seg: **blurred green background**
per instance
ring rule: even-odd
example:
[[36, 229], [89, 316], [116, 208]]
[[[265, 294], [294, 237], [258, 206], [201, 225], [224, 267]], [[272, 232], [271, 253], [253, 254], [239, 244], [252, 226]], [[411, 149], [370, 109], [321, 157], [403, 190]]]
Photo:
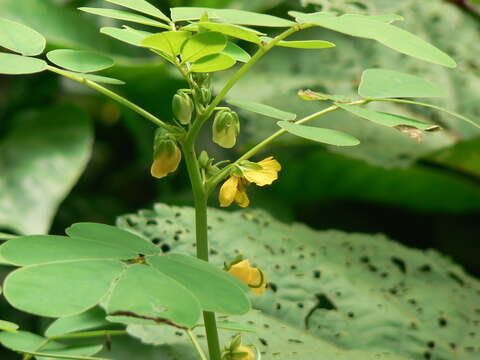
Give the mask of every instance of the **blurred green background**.
[[[259, 158], [273, 154], [283, 165], [279, 180], [269, 188], [252, 190], [252, 206], [265, 209], [281, 220], [303, 222], [314, 228], [385, 234], [401, 243], [418, 248], [434, 248], [452, 257], [474, 275], [480, 275], [480, 131], [445, 115], [407, 106], [387, 105], [383, 108], [440, 123], [446, 131], [430, 135], [422, 145], [392, 129], [381, 128], [341, 113], [317, 121], [332, 128], [345, 129], [362, 140], [362, 145], [349, 149], [335, 149], [284, 137]], [[156, 202], [180, 205], [193, 204], [184, 167], [160, 182], [149, 175], [154, 127], [136, 115], [82, 86], [49, 73], [39, 75], [0, 78], [0, 231], [18, 233], [50, 232], [58, 235], [72, 222], [91, 221], [113, 224], [117, 216], [150, 207]], [[300, 101], [295, 93], [300, 89], [312, 89], [329, 93], [354, 94], [363, 70], [374, 66], [417, 74], [444, 85], [450, 98], [435, 100], [437, 104], [466, 115], [478, 122], [480, 118], [480, 43], [479, 39], [480, 13], [472, 1], [371, 0], [359, 1], [335, 0], [190, 0], [151, 0], [153, 4], [166, 11], [171, 6], [233, 7], [285, 16], [288, 10], [333, 10], [341, 12], [378, 13], [398, 12], [407, 19], [401, 26], [429, 41], [452, 55], [459, 64], [457, 70], [446, 69], [403, 56], [370, 41], [354, 39], [325, 30], [310, 29], [298, 38], [332, 40], [338, 47], [320, 51], [276, 49], [230, 93], [233, 98], [263, 102], [303, 116], [318, 110], [320, 105]], [[102, 0], [0, 0], [0, 16], [25, 23], [46, 35], [49, 49], [64, 47], [96, 50], [114, 56], [117, 66], [104, 74], [127, 81], [117, 91], [167, 121], [171, 118], [170, 99], [177, 89], [185, 86], [173, 71], [145, 50], [129, 47], [98, 33], [99, 28], [116, 22], [78, 12], [78, 6], [109, 6]], [[205, 149], [218, 160], [235, 158], [240, 152], [275, 130], [275, 121], [241, 112], [243, 130], [239, 147], [229, 152], [211, 144], [209, 129], [203, 132], [199, 149]], [[2, 302], [1, 317], [36, 329], [38, 320], [14, 312]], [[215, 86], [220, 87], [230, 72], [216, 75]], [[215, 195], [210, 205], [219, 206]]]

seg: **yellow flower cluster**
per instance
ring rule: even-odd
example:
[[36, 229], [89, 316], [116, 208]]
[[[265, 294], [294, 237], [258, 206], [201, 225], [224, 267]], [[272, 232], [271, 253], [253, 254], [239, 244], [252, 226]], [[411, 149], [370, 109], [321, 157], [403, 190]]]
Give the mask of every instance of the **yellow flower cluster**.
[[241, 280], [241, 281], [245, 283], [251, 288], [251, 292], [255, 295], [260, 296], [265, 292], [267, 285], [267, 279], [265, 275], [257, 268], [251, 266], [249, 260], [243, 260], [231, 266], [228, 272]]
[[269, 185], [278, 178], [278, 173], [281, 169], [281, 164], [271, 156], [257, 163], [260, 167], [260, 169], [242, 169], [242, 176], [238, 176], [233, 174], [225, 181], [220, 190], [219, 197], [220, 207], [229, 207], [234, 201], [241, 207], [247, 207], [250, 202], [246, 192], [246, 186], [252, 183], [254, 183], [259, 186]]

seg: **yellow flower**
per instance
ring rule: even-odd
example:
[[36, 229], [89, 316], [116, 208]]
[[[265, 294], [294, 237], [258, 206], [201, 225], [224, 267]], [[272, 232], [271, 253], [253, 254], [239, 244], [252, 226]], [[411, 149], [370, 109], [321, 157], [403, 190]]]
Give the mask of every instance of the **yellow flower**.
[[162, 152], [155, 158], [153, 163], [151, 167], [151, 175], [159, 179], [165, 177], [169, 174], [176, 171], [181, 160], [181, 151], [176, 144], [168, 144]]
[[238, 359], [242, 360], [254, 360], [255, 358], [255, 356], [251, 348], [246, 346], [239, 346], [236, 351], [238, 352], [245, 353], [247, 354], [240, 358]]
[[258, 169], [242, 168], [242, 176], [232, 175], [227, 179], [221, 187], [219, 195], [220, 207], [229, 207], [234, 201], [241, 207], [246, 207], [250, 204], [249, 199], [246, 193], [246, 186], [250, 183], [254, 183], [259, 186], [269, 185], [278, 178], [278, 173], [281, 169], [281, 165], [271, 156], [257, 163], [255, 163], [262, 168]]
[[243, 260], [231, 266], [229, 273], [233, 275], [245, 283], [251, 288], [251, 292], [255, 295], [260, 296], [265, 292], [267, 285], [267, 279], [265, 275], [257, 268], [250, 265], [249, 260]]

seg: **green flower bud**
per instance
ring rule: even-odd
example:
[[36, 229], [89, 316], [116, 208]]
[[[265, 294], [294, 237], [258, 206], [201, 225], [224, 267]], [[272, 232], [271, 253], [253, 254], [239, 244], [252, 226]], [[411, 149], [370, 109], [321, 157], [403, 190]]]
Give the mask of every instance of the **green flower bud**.
[[193, 73], [192, 76], [193, 81], [200, 87], [203, 87], [210, 88], [211, 80], [211, 74], [207, 73]]
[[210, 88], [208, 88], [202, 87], [200, 90], [200, 99], [202, 104], [206, 105], [210, 103], [212, 96], [212, 92]]
[[172, 107], [173, 113], [175, 117], [181, 124], [186, 125], [190, 123], [192, 117], [194, 106], [193, 102], [189, 95], [183, 92], [179, 92], [173, 96]]
[[152, 176], [160, 179], [177, 170], [179, 164], [181, 160], [181, 152], [174, 138], [163, 128], [158, 128], [156, 134], [154, 144], [154, 160], [151, 169], [151, 174]]
[[208, 168], [211, 164], [212, 160], [210, 159], [208, 154], [206, 151], [202, 151], [198, 159], [199, 165], [202, 168]]
[[227, 148], [232, 148], [236, 143], [236, 139], [240, 131], [240, 125], [239, 118], [236, 112], [229, 110], [220, 110], [215, 116], [212, 130], [213, 136], [213, 141], [222, 147]]

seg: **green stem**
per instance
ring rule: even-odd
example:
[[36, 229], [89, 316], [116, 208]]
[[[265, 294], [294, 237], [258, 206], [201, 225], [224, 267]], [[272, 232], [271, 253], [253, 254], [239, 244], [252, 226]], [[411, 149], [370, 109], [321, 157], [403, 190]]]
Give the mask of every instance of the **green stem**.
[[100, 330], [98, 331], [92, 331], [75, 333], [56, 336], [49, 337], [48, 339], [50, 340], [69, 339], [84, 338], [95, 337], [99, 337], [108, 335], [111, 336], [121, 335], [125, 335], [127, 334], [126, 330]]
[[204, 123], [208, 120], [218, 105], [233, 87], [251, 68], [254, 65], [269, 51], [278, 43], [294, 33], [311, 26], [307, 24], [302, 26], [298, 25], [290, 28], [282, 33], [266, 44], [261, 46], [248, 62], [243, 65], [227, 83], [214, 99], [205, 111], [193, 124], [191, 130], [187, 136], [186, 141], [188, 143], [193, 143], [195, 140]]
[[67, 359], [78, 360], [110, 360], [112, 359], [104, 358], [92, 357], [84, 356], [64, 355], [53, 354], [37, 352], [30, 352], [20, 351], [21, 353], [26, 354], [32, 356], [34, 356], [46, 358]]
[[186, 332], [195, 348], [197, 351], [201, 359], [202, 360], [208, 360], [208, 359], [200, 345], [194, 335], [191, 330], [186, 330]]
[[[227, 166], [220, 172], [216, 175], [210, 179], [206, 185], [207, 190], [207, 194], [211, 194], [220, 181], [222, 181], [228, 173], [229, 170], [243, 160], [247, 160], [253, 156], [265, 147], [287, 132], [286, 130], [280, 129], [273, 134], [256, 145], [246, 152], [241, 157], [231, 164]], [[313, 120], [319, 117], [340, 109], [340, 107], [336, 105], [333, 105], [329, 107], [305, 117], [295, 122], [295, 124], [303, 124]], [[361, 100], [348, 103], [348, 105], [360, 105], [368, 103], [371, 100]]]
[[[209, 254], [207, 219], [207, 197], [193, 144], [183, 144], [183, 152], [193, 191], [195, 204], [196, 247], [198, 258], [208, 262]], [[218, 333], [216, 324], [215, 313], [204, 311], [203, 315], [204, 319], [210, 358], [212, 360], [220, 360], [221, 354]]]
[[70, 79], [86, 85], [96, 90], [130, 109], [158, 126], [166, 127], [166, 124], [162, 120], [150, 113], [144, 109], [123, 97], [112, 91], [96, 83], [96, 82], [73, 75], [62, 70], [52, 66], [48, 66], [47, 69], [50, 71], [66, 77]]

